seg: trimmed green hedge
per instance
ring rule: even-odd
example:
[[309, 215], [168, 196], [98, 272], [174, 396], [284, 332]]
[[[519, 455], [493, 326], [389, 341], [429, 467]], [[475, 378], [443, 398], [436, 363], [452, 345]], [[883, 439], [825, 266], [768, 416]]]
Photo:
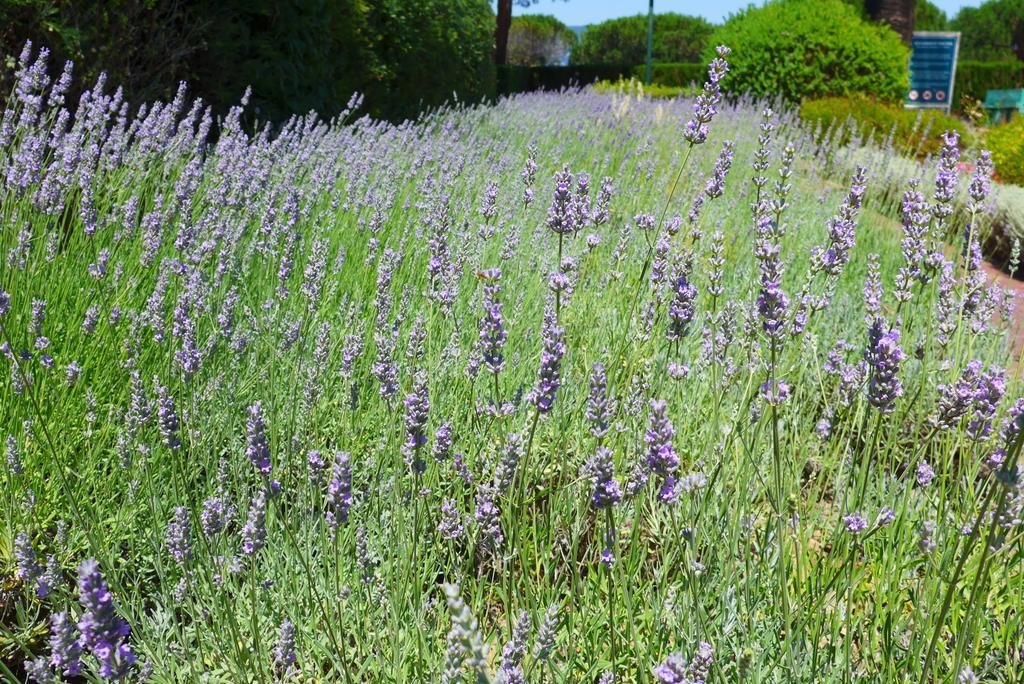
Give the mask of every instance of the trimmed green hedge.
[[[707, 72], [707, 65], [699, 63], [654, 63], [652, 67], [652, 84], [675, 87], [686, 87], [695, 83], [699, 85], [705, 80]], [[633, 68], [633, 76], [643, 81], [645, 77], [646, 69], [644, 63]]]
[[632, 65], [599, 64], [595, 65], [546, 66], [531, 67], [508, 65], [497, 67], [497, 92], [498, 96], [541, 89], [548, 90], [555, 90], [575, 85], [588, 85], [597, 81], [616, 81], [631, 74], [634, 68]]
[[[843, 124], [848, 117], [857, 122], [860, 132], [873, 132], [876, 139], [885, 139], [892, 131], [894, 147], [907, 156], [920, 156], [937, 153], [941, 144], [941, 135], [948, 130], [954, 130], [966, 141], [970, 133], [963, 122], [936, 110], [911, 110], [878, 101], [861, 94], [848, 97], [829, 97], [806, 101], [800, 108], [801, 119], [812, 125], [818, 124], [823, 132], [834, 124]], [[853, 132], [847, 128], [837, 142], [845, 145]]]
[[958, 63], [954, 91], [955, 102], [953, 107], [959, 107], [962, 99], [965, 95], [977, 100], [983, 101], [988, 90], [1024, 88], [1024, 61], [1010, 61], [988, 62], [965, 60]]

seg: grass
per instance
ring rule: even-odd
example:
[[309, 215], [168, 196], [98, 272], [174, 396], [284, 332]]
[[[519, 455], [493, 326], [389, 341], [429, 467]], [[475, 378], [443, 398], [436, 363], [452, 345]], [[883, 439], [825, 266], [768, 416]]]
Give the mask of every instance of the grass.
[[[118, 148], [116, 104], [76, 120], [69, 176], [58, 147], [43, 147], [42, 165], [22, 164], [20, 155], [59, 118], [56, 108], [15, 127], [0, 151], [7, 181], [0, 193], [1, 290], [11, 296], [0, 326], [7, 350], [0, 379], [0, 438], [11, 437], [20, 467], [4, 471], [0, 502], [0, 672], [19, 682], [33, 658], [48, 657], [51, 613], [83, 614], [74, 572], [84, 558], [97, 558], [142, 670], [154, 681], [454, 681], [456, 672], [482, 682], [521, 667], [529, 681], [659, 681], [654, 669], [676, 651], [690, 661], [703, 641], [715, 650], [707, 681], [949, 681], [969, 666], [986, 681], [1020, 681], [1021, 543], [1019, 520], [992, 525], [992, 512], [1019, 514], [1011, 409], [1021, 389], [1014, 373], [990, 416], [973, 385], [966, 410], [945, 429], [934, 428], [940, 386], [956, 383], [974, 359], [995, 378], [1010, 364], [1006, 324], [990, 322], [1002, 294], [983, 290], [969, 261], [957, 259], [945, 283], [934, 273], [902, 304], [892, 294], [903, 259], [898, 198], [886, 182], [898, 158], [816, 141], [790, 109], [774, 116], [764, 186], [753, 183], [762, 102], [723, 104], [706, 144], [688, 147], [679, 131], [693, 111], [689, 100], [660, 101], [589, 91], [518, 95], [488, 107], [445, 110], [400, 127], [353, 117], [331, 125], [299, 119], [281, 131], [249, 136], [229, 116], [215, 142], [196, 132], [201, 120], [146, 124]], [[827, 358], [839, 339], [850, 343], [842, 358], [854, 377], [868, 341], [867, 314], [901, 330], [900, 396], [888, 414], [868, 402], [867, 376], [842, 387]], [[791, 322], [801, 292], [829, 303], [772, 344], [753, 305], [761, 293], [758, 242], [779, 246]], [[867, 188], [848, 265], [835, 277], [812, 271], [810, 257], [849, 190], [854, 157], [867, 159]], [[591, 203], [607, 175], [614, 186], [606, 220], [559, 237], [545, 226], [562, 167], [589, 175]], [[542, 414], [529, 400], [541, 362], [558, 350], [541, 333], [551, 272], [565, 269], [573, 288], [557, 295], [565, 348], [552, 409]], [[500, 373], [477, 367], [485, 285], [496, 267], [506, 339]], [[679, 468], [649, 473], [650, 399], [666, 400]], [[598, 446], [611, 448], [616, 479], [628, 494], [612, 509], [595, 510], [588, 462]], [[52, 554], [60, 576], [49, 596], [39, 599], [13, 550], [17, 534], [26, 533], [40, 562]], [[593, 364], [603, 363], [614, 410], [607, 434], [595, 438], [587, 418]], [[666, 340], [668, 308], [681, 274], [698, 290], [687, 335]], [[707, 198], [694, 223], [686, 219], [726, 140], [736, 141], [723, 196]], [[265, 546], [248, 556], [242, 546], [251, 506], [271, 482]], [[191, 556], [177, 561], [166, 541], [177, 506], [190, 522]], [[200, 521], [207, 501], [217, 495], [234, 510], [224, 531], [207, 536]], [[262, 444], [248, 408], [260, 401], [272, 471], [263, 476], [246, 456]], [[868, 311], [863, 290], [873, 254], [885, 293], [879, 311]], [[424, 379], [430, 395], [421, 447], [409, 400]], [[658, 500], [659, 484], [668, 473], [691, 486], [671, 505]], [[278, 632], [285, 619], [295, 627], [295, 663], [282, 659]], [[352, 505], [345, 509], [343, 468], [333, 469], [336, 451], [351, 455]], [[926, 235], [961, 240], [963, 225], [931, 220]], [[433, 459], [438, 427], [452, 426], [451, 456]], [[788, 384], [789, 399], [773, 405], [759, 388], [765, 381]], [[524, 613], [528, 643], [501, 651]], [[778, 199], [758, 210], [776, 228], [756, 233], [753, 204]], [[862, 514], [868, 529], [850, 534], [842, 516]], [[787, 143], [793, 146], [791, 175], [779, 176]], [[45, 320], [33, 325], [33, 300], [45, 300]], [[98, 663], [87, 647], [84, 671], [95, 681]], [[969, 436], [975, 420], [994, 426], [978, 440]], [[917, 481], [922, 461], [936, 473], [928, 485]], [[74, 361], [82, 370], [73, 384], [64, 370]], [[652, 216], [654, 228], [636, 229], [640, 214]], [[27, 100], [11, 97], [14, 122]], [[921, 187], [932, 202], [933, 171]], [[317, 450], [327, 470], [308, 465]], [[1002, 447], [1005, 467], [988, 461]], [[875, 524], [887, 506], [893, 523]], [[334, 535], [324, 511], [338, 515]]]

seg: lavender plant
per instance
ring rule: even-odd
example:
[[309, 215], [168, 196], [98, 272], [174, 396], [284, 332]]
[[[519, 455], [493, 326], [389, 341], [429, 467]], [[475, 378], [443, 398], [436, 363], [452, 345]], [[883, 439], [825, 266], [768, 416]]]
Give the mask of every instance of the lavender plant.
[[66, 75], [52, 83], [43, 51], [27, 46], [0, 121], [0, 423], [5, 456], [0, 474], [0, 680], [151, 679], [155, 681], [868, 681], [1012, 681], [1020, 667], [1022, 514], [1020, 359], [1011, 338], [1015, 298], [987, 277], [982, 261], [996, 195], [988, 155], [948, 135], [936, 160], [902, 160], [854, 132], [805, 130], [792, 110], [773, 102], [722, 98], [730, 51], [720, 49], [698, 98], [663, 101], [586, 89], [516, 95], [488, 105], [447, 107], [398, 126], [359, 117], [325, 122], [310, 114], [277, 128], [249, 126], [248, 95], [221, 120], [187, 93], [134, 110], [102, 80], [68, 104]]

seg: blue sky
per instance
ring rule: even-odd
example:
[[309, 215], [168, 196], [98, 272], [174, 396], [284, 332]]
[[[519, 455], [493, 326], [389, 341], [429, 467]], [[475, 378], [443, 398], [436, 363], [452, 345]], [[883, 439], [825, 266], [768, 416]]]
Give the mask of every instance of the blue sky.
[[[584, 25], [599, 22], [611, 18], [647, 12], [648, 0], [541, 0], [528, 9], [514, 5], [513, 14], [538, 13], [554, 15], [569, 26]], [[750, 4], [750, 0], [655, 0], [655, 12], [672, 12], [702, 16], [713, 22], [720, 22], [731, 13]], [[932, 0], [951, 17], [960, 8], [966, 6], [978, 6], [983, 0]]]

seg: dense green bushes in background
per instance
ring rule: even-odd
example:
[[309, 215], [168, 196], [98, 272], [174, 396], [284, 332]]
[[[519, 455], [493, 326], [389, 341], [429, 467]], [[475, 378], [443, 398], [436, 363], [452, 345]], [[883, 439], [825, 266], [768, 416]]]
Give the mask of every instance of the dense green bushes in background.
[[451, 99], [454, 92], [461, 100], [477, 100], [494, 92], [493, 36], [495, 19], [488, 0], [372, 0], [369, 23], [374, 31], [371, 44], [377, 59], [370, 83], [364, 90], [371, 112], [377, 107], [390, 119], [414, 117], [424, 106], [438, 106]]
[[[699, 85], [705, 80], [707, 73], [707, 65], [697, 62], [692, 63], [657, 63], [652, 65], [652, 83], [664, 86], [677, 87], [685, 87], [695, 83]], [[641, 64], [636, 66], [632, 72], [635, 77], [642, 80], [645, 76], [645, 65]]]
[[626, 64], [598, 64], [592, 65], [550, 66], [529, 67], [512, 65], [498, 66], [497, 71], [497, 92], [498, 96], [541, 89], [548, 90], [556, 90], [571, 86], [582, 86], [591, 84], [597, 81], [616, 81], [631, 74], [635, 66]]
[[908, 84], [908, 50], [891, 29], [863, 21], [855, 10], [840, 0], [786, 0], [759, 7], [750, 7], [733, 16], [714, 33], [705, 52], [705, 62], [712, 58], [713, 45], [743, 46], [730, 56], [730, 72], [724, 87], [733, 92], [748, 92], [763, 96], [781, 96], [789, 101], [798, 102], [805, 98], [865, 92], [884, 100], [898, 101], [904, 97]]
[[986, 61], [1015, 60], [1024, 60], [1024, 0], [988, 0], [977, 7], [963, 7], [950, 23], [951, 30], [961, 32], [960, 58], [965, 59]]
[[[648, 18], [645, 14], [629, 17], [623, 17], [588, 26], [577, 46], [573, 50], [570, 61], [574, 64], [639, 64], [646, 60]], [[715, 27], [702, 18], [670, 13], [654, 15], [653, 59], [659, 62], [691, 62], [698, 61]]]
[[247, 85], [253, 85], [253, 111], [263, 120], [279, 121], [291, 114], [315, 110], [328, 117], [342, 110], [353, 91], [366, 94], [364, 111], [390, 120], [414, 115], [424, 106], [440, 105], [455, 93], [462, 99], [476, 99], [494, 92], [494, 71], [492, 63], [494, 15], [487, 0], [222, 0], [206, 3], [177, 0], [106, 0], [100, 3], [71, 0], [0, 0], [0, 85], [5, 93], [10, 89], [14, 57], [27, 39], [53, 50], [53, 61], [75, 60], [78, 85], [92, 82], [100, 71], [107, 71], [111, 83], [123, 86], [131, 103], [172, 96], [180, 79], [221, 112], [238, 101]]
[[958, 105], [964, 96], [983, 101], [988, 90], [1024, 88], [1024, 62], [1016, 60], [1008, 61], [984, 62], [966, 60], [958, 62], [954, 92], [954, 107]]
[[[803, 103], [800, 110], [801, 118], [809, 124], [818, 126], [823, 134], [832, 126], [846, 123], [849, 118], [856, 123], [856, 131], [866, 136], [872, 133], [877, 141], [884, 141], [891, 135], [893, 148], [907, 156], [933, 155], [939, 151], [941, 144], [941, 135], [948, 130], [956, 130], [965, 141], [970, 133], [962, 121], [936, 110], [909, 110], [897, 105], [880, 102], [864, 95], [857, 94], [847, 97], [829, 97], [809, 100]], [[846, 144], [854, 133], [853, 127], [847, 126], [841, 135], [833, 139], [836, 143]]]
[[996, 175], [1000, 181], [1024, 186], [1024, 117], [1018, 116], [1008, 123], [990, 128], [986, 133], [985, 142], [987, 148], [991, 150], [996, 169]]

